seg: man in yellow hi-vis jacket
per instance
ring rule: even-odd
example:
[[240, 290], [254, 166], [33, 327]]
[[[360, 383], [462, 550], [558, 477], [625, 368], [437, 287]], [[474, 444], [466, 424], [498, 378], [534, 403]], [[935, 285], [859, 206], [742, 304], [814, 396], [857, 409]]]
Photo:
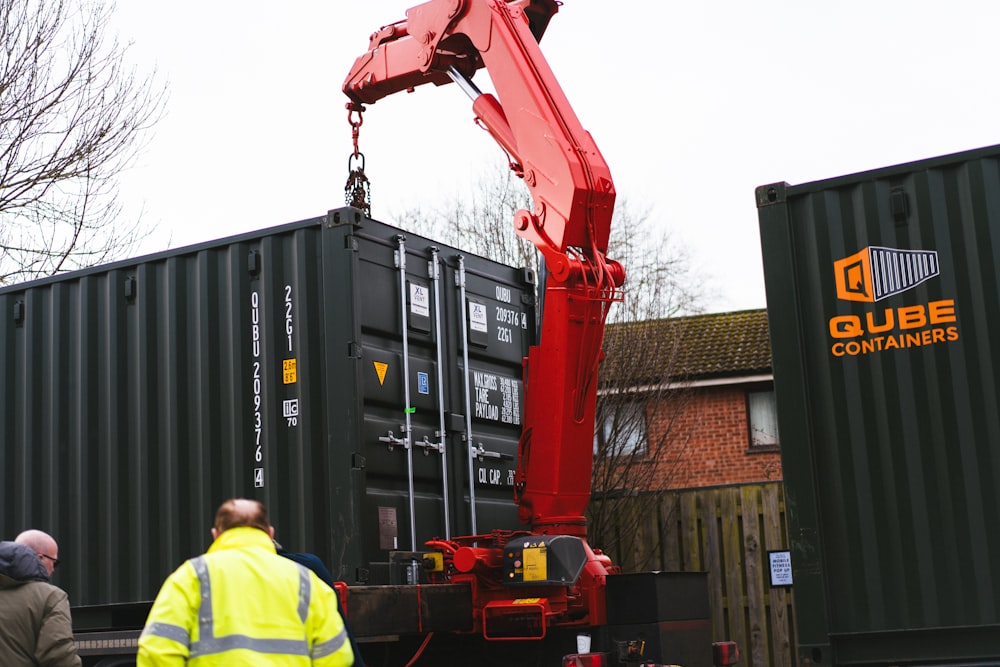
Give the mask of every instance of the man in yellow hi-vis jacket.
[[333, 590], [307, 568], [276, 554], [266, 508], [258, 501], [234, 498], [220, 505], [212, 531], [214, 541], [205, 555], [186, 561], [166, 579], [155, 601], [139, 641], [138, 666], [187, 665], [209, 667], [216, 665], [351, 667], [353, 654]]

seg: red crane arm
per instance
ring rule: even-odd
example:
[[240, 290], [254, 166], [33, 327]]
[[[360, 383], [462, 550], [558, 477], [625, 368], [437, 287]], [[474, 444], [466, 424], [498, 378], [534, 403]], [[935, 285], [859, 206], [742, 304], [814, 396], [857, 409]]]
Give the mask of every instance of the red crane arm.
[[[371, 104], [385, 96], [430, 82], [438, 86], [455, 80], [475, 98], [472, 111], [511, 158], [511, 167], [524, 178], [533, 199], [533, 211], [518, 211], [514, 221], [516, 232], [533, 243], [543, 254], [547, 270], [540, 344], [530, 349], [524, 372], [526, 411], [515, 483], [520, 519], [537, 531], [585, 536], [584, 512], [590, 497], [597, 375], [605, 319], [611, 302], [618, 299], [625, 272], [619, 264], [606, 258], [615, 193], [610, 171], [591, 136], [581, 125], [542, 54], [537, 42], [560, 3], [555, 0], [433, 0], [407, 10], [407, 19], [382, 28], [373, 34], [368, 52], [357, 59], [342, 88], [355, 105]], [[481, 94], [469, 80], [477, 70], [486, 67], [497, 95]]]

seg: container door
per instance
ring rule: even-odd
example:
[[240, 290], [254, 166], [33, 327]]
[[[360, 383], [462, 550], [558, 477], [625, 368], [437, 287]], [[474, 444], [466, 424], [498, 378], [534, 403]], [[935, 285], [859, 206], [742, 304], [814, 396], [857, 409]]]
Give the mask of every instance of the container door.
[[[358, 448], [363, 460], [365, 482], [360, 514], [363, 560], [361, 580], [371, 583], [407, 583], [419, 578], [419, 568], [409, 568], [413, 552], [423, 551], [427, 540], [516, 527], [512, 482], [522, 413], [521, 362], [534, 333], [532, 285], [522, 280], [523, 272], [477, 257], [462, 260], [474, 270], [459, 271], [459, 251], [372, 221], [352, 228], [350, 242], [356, 253], [357, 328], [356, 369], [360, 384], [359, 411], [362, 415]], [[463, 335], [477, 342], [466, 347]]]

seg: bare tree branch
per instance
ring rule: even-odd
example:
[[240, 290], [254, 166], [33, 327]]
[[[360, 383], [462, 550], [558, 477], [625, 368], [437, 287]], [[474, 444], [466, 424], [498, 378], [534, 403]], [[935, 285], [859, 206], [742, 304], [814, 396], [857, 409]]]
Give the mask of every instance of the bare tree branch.
[[122, 222], [116, 177], [131, 165], [148, 131], [160, 119], [165, 101], [165, 88], [156, 86], [153, 74], [144, 77], [126, 65], [127, 46], [107, 37], [113, 5], [107, 0], [0, 0], [0, 132], [0, 285], [30, 279], [107, 261], [130, 252], [138, 241], [139, 222]]
[[597, 406], [597, 428], [592, 501], [588, 511], [590, 541], [611, 555], [617, 563], [626, 560], [636, 571], [652, 567], [660, 546], [643, 528], [671, 489], [673, 480], [685, 478], [686, 452], [691, 435], [690, 425], [682, 419], [694, 395], [685, 381], [682, 365], [685, 340], [682, 319], [671, 320], [675, 325], [665, 329], [657, 319], [616, 321], [608, 326], [605, 337], [606, 358], [601, 370], [601, 382]]

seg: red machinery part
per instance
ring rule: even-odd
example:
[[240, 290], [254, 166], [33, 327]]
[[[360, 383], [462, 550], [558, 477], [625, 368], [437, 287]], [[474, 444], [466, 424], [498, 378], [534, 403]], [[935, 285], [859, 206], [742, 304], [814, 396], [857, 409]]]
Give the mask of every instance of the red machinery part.
[[732, 641], [713, 642], [713, 664], [719, 667], [735, 664], [740, 660], [740, 651], [737, 643]]
[[586, 653], [584, 654], [570, 654], [563, 657], [562, 667], [609, 667], [609, 661], [607, 653]]

